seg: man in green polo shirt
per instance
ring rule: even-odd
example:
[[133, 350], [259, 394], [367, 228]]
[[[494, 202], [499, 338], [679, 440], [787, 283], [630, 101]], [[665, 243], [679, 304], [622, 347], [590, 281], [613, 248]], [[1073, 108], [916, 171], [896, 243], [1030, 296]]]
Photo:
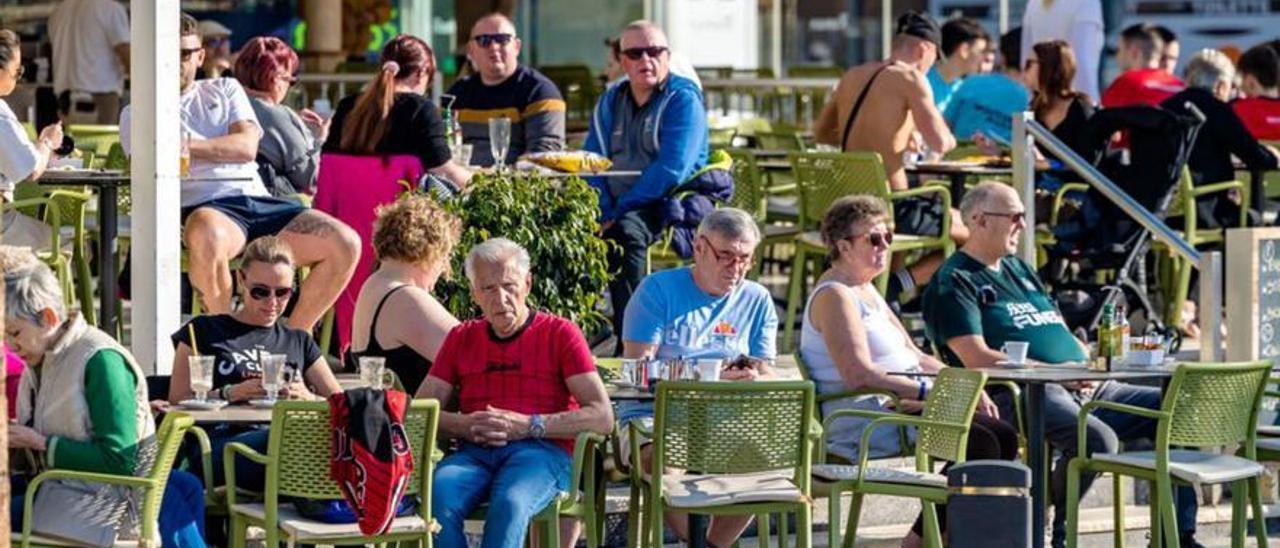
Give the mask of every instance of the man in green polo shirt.
[[[965, 194], [959, 210], [971, 236], [960, 250], [945, 261], [922, 296], [927, 335], [941, 349], [944, 361], [953, 366], [988, 368], [1007, 357], [1000, 349], [1009, 341], [1029, 342], [1028, 358], [1034, 365], [1085, 361], [1089, 356], [1083, 344], [1070, 333], [1055, 304], [1030, 265], [1014, 255], [1025, 220], [1025, 209], [1014, 189], [999, 182], [982, 182]], [[1068, 386], [1049, 384], [1045, 392], [1045, 436], [1061, 454], [1051, 477], [1051, 498], [1055, 509], [1052, 546], [1063, 546], [1065, 538], [1065, 504], [1067, 464], [1078, 452], [1077, 418], [1082, 401], [1097, 399], [1152, 409], [1161, 407], [1160, 389], [1109, 381], [1097, 386], [1082, 384]], [[1088, 419], [1087, 452], [1117, 452], [1120, 441], [1155, 437], [1155, 420], [1099, 409]], [[1186, 487], [1176, 490], [1181, 546], [1201, 547], [1194, 539], [1196, 508], [1195, 490]], [[1013, 398], [1009, 391], [997, 388], [991, 394], [1002, 416], [1012, 421], [1016, 415]], [[1086, 491], [1093, 478], [1085, 475], [1080, 485]]]

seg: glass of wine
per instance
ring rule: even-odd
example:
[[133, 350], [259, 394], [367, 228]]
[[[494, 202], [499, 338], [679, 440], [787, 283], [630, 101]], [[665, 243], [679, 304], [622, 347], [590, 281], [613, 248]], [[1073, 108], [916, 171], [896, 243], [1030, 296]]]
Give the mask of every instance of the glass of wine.
[[494, 166], [497, 171], [502, 171], [505, 164], [506, 156], [509, 148], [511, 133], [511, 119], [503, 117], [489, 119], [489, 134], [491, 151], [494, 161]]

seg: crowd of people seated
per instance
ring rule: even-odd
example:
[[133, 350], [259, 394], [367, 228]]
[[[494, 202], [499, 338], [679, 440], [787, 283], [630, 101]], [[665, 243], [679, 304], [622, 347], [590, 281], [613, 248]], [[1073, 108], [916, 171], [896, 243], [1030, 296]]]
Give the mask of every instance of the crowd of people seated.
[[[463, 275], [481, 317], [457, 318], [433, 294], [461, 239], [462, 221], [430, 196], [412, 194], [348, 218], [305, 205], [330, 167], [355, 157], [407, 156], [446, 193], [466, 192], [479, 168], [566, 146], [565, 99], [548, 77], [518, 61], [522, 43], [510, 18], [491, 13], [471, 26], [465, 48], [474, 71], [448, 88], [462, 143], [471, 147], [469, 162], [459, 162], [445, 113], [426, 94], [437, 75], [436, 52], [421, 38], [402, 34], [386, 41], [367, 87], [339, 102], [332, 118], [285, 105], [301, 69], [298, 54], [276, 37], [252, 38], [229, 63], [226, 36], [183, 14], [179, 38], [182, 132], [192, 165], [181, 185], [182, 240], [200, 312], [171, 335], [175, 351], [168, 394], [149, 394], [141, 370], [125, 348], [68, 309], [53, 273], [27, 250], [0, 247], [5, 283], [6, 348], [27, 365], [17, 389], [9, 447], [42, 452], [44, 468], [131, 474], [139, 467], [139, 446], [156, 432], [152, 412], [191, 398], [192, 359], [214, 357], [213, 396], [234, 404], [267, 397], [261, 378], [266, 355], [284, 355], [288, 379], [278, 397], [319, 400], [342, 390], [312, 333], [328, 310], [337, 308], [345, 365], [357, 369], [360, 358], [383, 358], [401, 390], [443, 403], [439, 430], [459, 443], [436, 467], [431, 512], [441, 525], [436, 541], [449, 548], [466, 546], [463, 520], [487, 503], [482, 546], [520, 546], [535, 515], [569, 486], [574, 438], [584, 432], [604, 434], [653, 417], [652, 404], [611, 404], [586, 338], [575, 324], [528, 303], [535, 273], [526, 249], [499, 234], [467, 250]], [[1009, 144], [1012, 114], [1025, 110], [1077, 153], [1090, 149], [1088, 123], [1098, 110], [1145, 106], [1206, 116], [1188, 166], [1195, 185], [1234, 179], [1233, 155], [1251, 170], [1276, 170], [1280, 153], [1261, 142], [1280, 138], [1280, 41], [1254, 46], [1234, 61], [1218, 50], [1199, 51], [1180, 64], [1177, 37], [1161, 26], [1137, 24], [1122, 31], [1116, 60], [1123, 72], [1104, 89], [1097, 81], [1102, 19], [1087, 0], [1032, 3], [1022, 27], [995, 39], [976, 21], [959, 17], [942, 24], [914, 11], [899, 17], [887, 58], [850, 68], [839, 80], [813, 126], [816, 141], [847, 151], [877, 151], [894, 192], [920, 184], [906, 170], [912, 153], [946, 154], [964, 138], [989, 151]], [[1069, 329], [1036, 269], [1014, 256], [1029, 205], [1007, 184], [983, 181], [949, 211], [933, 198], [842, 197], [830, 206], [818, 230], [830, 253], [805, 302], [798, 354], [820, 394], [875, 388], [898, 395], [896, 412], [919, 414], [933, 384], [900, 373], [935, 373], [946, 367], [988, 368], [1005, 359], [1005, 342], [1027, 342], [1034, 363], [1084, 362], [1089, 350]], [[702, 84], [678, 70], [663, 29], [639, 20], [624, 27], [610, 47], [617, 71], [591, 112], [584, 148], [637, 175], [588, 179], [599, 195], [600, 237], [609, 241], [611, 328], [623, 359], [744, 359], [720, 378], [746, 382], [776, 378], [778, 316], [768, 288], [748, 278], [763, 233], [750, 213], [726, 206], [708, 211], [694, 225], [690, 265], [651, 273], [647, 254], [672, 223], [667, 206], [674, 190], [695, 188], [711, 162]], [[1090, 416], [1082, 448], [1076, 431], [1081, 402], [1096, 399], [1155, 409], [1160, 390], [1114, 382], [1047, 387], [1046, 437], [1059, 454], [1051, 482], [1054, 545], [1065, 539], [1066, 461], [1081, 453], [1118, 451], [1120, 442], [1154, 436], [1154, 421], [1101, 410]], [[166, 546], [203, 546], [203, 491], [223, 482], [223, 447], [234, 442], [265, 453], [269, 434], [264, 426], [220, 425], [209, 429], [214, 485], [199, 485], [200, 456], [188, 454], [187, 471], [172, 472], [159, 521]], [[41, 176], [63, 140], [61, 124], [44, 127], [33, 141], [0, 100], [0, 191]], [[967, 458], [1014, 460], [1018, 451], [1013, 394], [994, 387], [981, 397], [969, 434]], [[939, 235], [946, 218], [958, 252], [906, 261], [889, 253], [895, 234]], [[16, 35], [0, 29], [0, 99], [12, 92], [22, 72]], [[833, 422], [826, 452], [852, 458], [869, 420], [850, 418]], [[893, 305], [917, 295], [934, 352], [916, 345]], [[1231, 226], [1247, 204], [1229, 193], [1203, 205], [1201, 226]], [[719, 516], [711, 520], [706, 539], [712, 546], [732, 546], [752, 518]], [[1186, 488], [1177, 497], [1183, 546], [1194, 546], [1196, 497]], [[499, 116], [513, 120], [507, 158], [491, 157], [488, 123]], [[266, 483], [263, 465], [237, 456], [237, 486], [260, 490]], [[890, 410], [886, 399], [867, 396], [826, 401], [822, 413], [845, 409]], [[873, 456], [900, 452], [898, 433], [886, 428], [869, 439]], [[686, 517], [672, 513], [664, 519], [681, 538], [689, 537]], [[131, 106], [120, 113], [121, 144], [130, 146]], [[649, 467], [653, 452], [643, 444], [636, 460]], [[903, 546], [921, 543], [919, 519]], [[129, 522], [104, 534], [135, 535]], [[887, 296], [872, 284], [888, 271]]]

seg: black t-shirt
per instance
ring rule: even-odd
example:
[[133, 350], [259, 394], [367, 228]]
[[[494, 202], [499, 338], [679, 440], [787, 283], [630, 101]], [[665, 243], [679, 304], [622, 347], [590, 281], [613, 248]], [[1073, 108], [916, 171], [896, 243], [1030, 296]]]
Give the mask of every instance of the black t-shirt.
[[223, 386], [239, 383], [251, 378], [260, 377], [262, 370], [260, 357], [269, 354], [285, 354], [287, 367], [297, 372], [304, 372], [322, 357], [322, 352], [310, 334], [304, 331], [290, 328], [277, 323], [269, 328], [242, 323], [229, 315], [197, 316], [171, 336], [175, 349], [180, 342], [191, 346], [189, 325], [194, 326], [197, 348], [201, 355], [211, 354], [217, 356], [213, 384], [215, 390]]
[[[426, 170], [441, 166], [452, 158], [445, 137], [445, 128], [437, 107], [425, 96], [414, 93], [397, 93], [389, 113], [387, 131], [375, 149], [376, 154], [403, 154], [418, 156]], [[345, 119], [354, 107], [358, 96], [349, 96], [340, 101], [332, 120], [329, 136], [324, 147], [325, 151], [344, 153], [357, 153], [341, 148]]]
[[[1087, 96], [1080, 95], [1074, 98], [1068, 108], [1066, 116], [1051, 131], [1057, 138], [1078, 154], [1087, 156], [1094, 143], [1088, 143], [1088, 123], [1095, 110]], [[1056, 155], [1045, 151], [1046, 156], [1057, 159]]]

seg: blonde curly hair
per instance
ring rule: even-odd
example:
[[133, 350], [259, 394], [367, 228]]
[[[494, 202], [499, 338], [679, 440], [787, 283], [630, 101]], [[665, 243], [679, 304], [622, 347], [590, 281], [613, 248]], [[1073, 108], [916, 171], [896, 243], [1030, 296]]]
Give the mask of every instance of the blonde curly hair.
[[392, 259], [420, 266], [443, 264], [446, 272], [449, 268], [449, 258], [461, 235], [462, 227], [461, 220], [426, 196], [410, 195], [378, 208], [373, 237], [373, 245], [376, 257], [380, 260]]

